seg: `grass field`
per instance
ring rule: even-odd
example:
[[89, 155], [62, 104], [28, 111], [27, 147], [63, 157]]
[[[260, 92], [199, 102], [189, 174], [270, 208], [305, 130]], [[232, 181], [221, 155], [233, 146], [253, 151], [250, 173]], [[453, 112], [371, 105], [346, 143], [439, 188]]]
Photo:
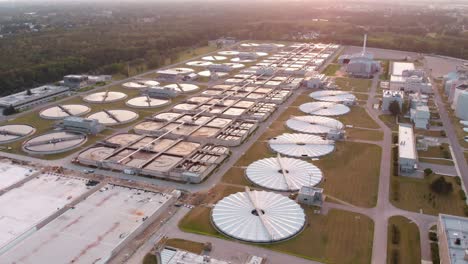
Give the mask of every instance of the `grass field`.
[[342, 89], [343, 90], [359, 92], [369, 92], [372, 82], [372, 80], [367, 79], [349, 78], [339, 77], [341, 78], [336, 78], [335, 81], [336, 85]]
[[388, 127], [393, 131], [398, 131], [398, 126], [396, 121], [395, 116], [391, 115], [379, 115], [379, 119]]
[[346, 132], [347, 139], [356, 139], [374, 141], [379, 141], [383, 140], [383, 132], [374, 130], [368, 130], [356, 128], [348, 128], [347, 127]]
[[427, 147], [429, 148], [425, 151], [418, 151], [418, 156], [421, 157], [441, 158], [448, 159], [452, 159], [451, 154], [449, 149], [449, 145], [450, 144], [444, 143], [439, 146], [435, 146]]
[[[312, 208], [304, 208], [307, 215], [307, 224], [303, 231], [297, 236], [287, 241], [269, 245], [264, 245], [263, 247], [304, 258], [320, 261], [326, 263], [370, 263], [372, 250], [373, 228], [373, 222], [368, 217], [350, 212], [338, 210], [333, 210], [329, 211], [328, 215], [315, 215]], [[210, 209], [203, 207], [196, 207], [189, 212], [179, 223], [179, 227], [184, 231], [229, 239], [221, 234], [211, 225], [210, 218]]]
[[434, 159], [418, 158], [419, 162], [430, 163], [434, 164], [450, 166], [454, 166], [454, 162], [450, 160], [442, 160]]
[[408, 219], [402, 216], [393, 216], [389, 218], [388, 227], [387, 252], [387, 264], [400, 263], [421, 263], [421, 257], [420, 236], [419, 231], [417, 225], [413, 223]]
[[322, 73], [328, 76], [335, 76], [336, 72], [341, 68], [341, 65], [337, 64], [329, 64]]
[[330, 195], [339, 199], [361, 207], [371, 207], [375, 206], [377, 199], [378, 186], [380, 171], [381, 149], [378, 145], [350, 142], [337, 142], [335, 152], [313, 163], [320, 168], [323, 172], [325, 180], [320, 184], [324, 189], [325, 194]]
[[379, 128], [378, 124], [368, 115], [365, 109], [365, 108], [357, 106], [353, 106], [352, 105], [351, 110], [348, 114], [335, 118], [342, 122], [346, 125], [352, 125], [355, 127], [359, 127], [376, 129]]
[[382, 74], [380, 76], [380, 80], [387, 81], [385, 80], [389, 80], [389, 75], [390, 61], [388, 60], [381, 60], [380, 63], [381, 61], [382, 70]]
[[393, 176], [391, 186], [391, 201], [396, 207], [410, 211], [419, 212], [421, 211], [426, 214], [436, 215], [440, 213], [464, 216], [464, 211], [465, 203], [461, 198], [460, 193], [461, 187], [456, 182], [454, 177], [444, 177], [448, 182], [452, 183], [453, 190], [450, 194], [444, 195], [437, 194], [431, 191], [430, 187], [430, 183], [440, 176], [435, 175], [431, 175], [422, 179], [418, 179], [400, 176]]
[[204, 248], [204, 244], [202, 243], [187, 240], [175, 238], [172, 238], [167, 240], [165, 245], [171, 247], [172, 247], [190, 252], [197, 254], [201, 254], [203, 252]]

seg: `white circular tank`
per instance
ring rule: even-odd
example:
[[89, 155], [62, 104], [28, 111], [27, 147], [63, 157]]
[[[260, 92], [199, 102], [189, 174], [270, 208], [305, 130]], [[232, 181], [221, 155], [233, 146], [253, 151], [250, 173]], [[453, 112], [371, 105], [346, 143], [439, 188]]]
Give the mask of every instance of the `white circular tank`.
[[294, 134], [286, 133], [274, 138], [269, 140], [269, 145], [272, 150], [283, 155], [292, 157], [307, 158], [314, 158], [323, 156], [329, 154], [335, 150], [334, 141], [330, 140], [326, 140], [319, 136], [307, 134], [294, 133]]
[[4, 125], [0, 126], [0, 144], [3, 144], [15, 141], [24, 138], [33, 134], [37, 130], [33, 127], [28, 125], [20, 124], [13, 124], [9, 125]]
[[126, 124], [138, 119], [139, 115], [136, 113], [132, 111], [128, 110], [102, 110], [104, 111], [97, 112], [88, 116], [89, 119], [94, 119], [96, 120], [100, 123], [107, 126]]
[[298, 191], [303, 186], [314, 186], [321, 182], [323, 177], [321, 170], [312, 164], [302, 160], [298, 159], [278, 156], [273, 158], [267, 158], [256, 161], [248, 166], [246, 170], [246, 175], [249, 180], [255, 184], [264, 188], [277, 191]]
[[104, 92], [99, 92], [90, 94], [84, 97], [83, 100], [90, 103], [109, 103], [123, 100], [128, 97], [125, 93], [119, 92], [106, 91]]
[[41, 111], [39, 115], [43, 118], [46, 119], [62, 119], [66, 117], [73, 116], [79, 116], [83, 115], [87, 113], [91, 110], [88, 106], [75, 104], [71, 104], [67, 105], [59, 105], [48, 108]]
[[127, 105], [134, 108], [155, 108], [164, 106], [170, 104], [171, 100], [162, 99], [158, 99], [145, 96], [141, 96], [133, 98], [127, 101], [126, 104]]
[[248, 192], [239, 192], [226, 197], [216, 203], [212, 210], [212, 222], [216, 228], [222, 233], [228, 236], [239, 240], [256, 243], [269, 243], [284, 240], [292, 237], [302, 231], [306, 221], [306, 217], [303, 209], [295, 202], [287, 197], [273, 192], [261, 191], [252, 191]]

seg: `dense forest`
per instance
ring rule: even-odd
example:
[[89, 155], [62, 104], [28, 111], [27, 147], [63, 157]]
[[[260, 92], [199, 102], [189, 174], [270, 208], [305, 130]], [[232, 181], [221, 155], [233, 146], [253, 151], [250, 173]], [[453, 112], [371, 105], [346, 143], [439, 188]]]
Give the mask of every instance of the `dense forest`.
[[318, 32], [318, 41], [335, 42], [346, 45], [360, 45], [364, 31], [369, 33], [369, 46], [439, 54], [468, 59], [468, 35], [456, 29], [466, 21], [455, 19], [444, 11], [422, 10], [419, 6], [417, 16], [412, 9], [393, 9], [389, 16], [389, 7], [379, 7], [369, 13], [368, 8], [352, 9], [326, 4], [304, 5], [305, 1], [293, 2], [286, 5], [282, 2], [265, 3], [261, 2], [243, 2], [215, 1], [211, 2], [153, 3], [129, 5], [108, 3], [97, 5], [62, 4], [62, 6], [30, 5], [12, 8], [0, 6], [0, 32], [4, 37], [0, 39], [0, 95], [5, 95], [38, 85], [60, 80], [64, 75], [72, 73], [92, 73], [113, 74], [126, 72], [127, 63], [143, 63], [150, 68], [155, 68], [174, 59], [180, 51], [204, 45], [211, 39], [223, 36], [232, 36], [240, 39], [265, 40], [296, 40], [299, 33]]

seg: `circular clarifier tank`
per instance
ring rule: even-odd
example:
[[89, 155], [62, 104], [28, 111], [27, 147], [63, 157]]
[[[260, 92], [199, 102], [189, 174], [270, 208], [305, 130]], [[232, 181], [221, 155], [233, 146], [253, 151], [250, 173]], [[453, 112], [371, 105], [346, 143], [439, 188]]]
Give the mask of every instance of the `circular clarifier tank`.
[[202, 60], [211, 61], [222, 61], [227, 59], [227, 57], [223, 56], [206, 56], [202, 58]]
[[313, 115], [328, 116], [337, 116], [346, 114], [350, 112], [350, 108], [347, 106], [343, 104], [336, 103], [330, 102], [309, 102], [311, 103], [306, 103], [299, 106], [299, 108], [302, 112]]
[[175, 84], [170, 84], [165, 86], [165, 87], [172, 88], [176, 90], [181, 93], [188, 93], [196, 91], [200, 89], [200, 87], [196, 85], [192, 84], [182, 83], [173, 83]]
[[304, 211], [297, 203], [285, 196], [273, 192], [261, 191], [250, 191], [248, 192], [239, 192], [228, 196], [217, 202], [212, 211], [212, 223], [219, 231], [228, 236], [239, 240], [257, 243], [269, 243], [284, 240], [293, 237], [303, 230], [306, 221], [306, 217]]
[[307, 115], [309, 116], [295, 116], [288, 119], [286, 123], [287, 127], [291, 129], [302, 133], [319, 134], [326, 134], [334, 130], [339, 130], [343, 129], [344, 125], [339, 121], [335, 119], [327, 117], [319, 116], [313, 116]]
[[40, 116], [45, 119], [62, 119], [66, 117], [73, 116], [80, 116], [90, 112], [91, 109], [88, 106], [75, 104], [71, 104], [67, 105], [59, 105], [48, 108], [40, 112]]
[[127, 96], [126, 94], [121, 92], [116, 92], [107, 91], [103, 92], [99, 92], [90, 94], [84, 97], [83, 100], [90, 103], [109, 103], [123, 100], [128, 97]]
[[330, 140], [326, 140], [319, 136], [307, 134], [294, 133], [294, 134], [286, 133], [274, 138], [269, 140], [269, 145], [272, 150], [283, 155], [292, 157], [307, 158], [314, 158], [323, 156], [328, 154], [332, 152], [335, 148], [334, 141]]
[[136, 108], [152, 108], [161, 107], [167, 105], [171, 102], [170, 100], [153, 98], [146, 96], [140, 96], [129, 100], [126, 103], [128, 106]]
[[345, 91], [327, 90], [321, 90], [323, 91], [318, 91], [310, 93], [309, 96], [314, 99], [316, 100], [330, 102], [339, 102], [354, 101], [356, 100], [356, 96], [351, 93]]
[[0, 126], [0, 144], [3, 144], [15, 141], [31, 135], [37, 130], [33, 127], [28, 125], [18, 124], [13, 124], [11, 125], [6, 125]]
[[209, 61], [189, 61], [191, 62], [187, 62], [186, 65], [190, 66], [199, 67], [206, 67], [213, 64], [213, 62]]
[[87, 139], [86, 135], [79, 133], [65, 132], [61, 131], [59, 132], [53, 132], [41, 135], [28, 140], [23, 143], [23, 149], [27, 152], [35, 154], [53, 154], [65, 152], [71, 150], [80, 146], [85, 143]]
[[156, 86], [160, 85], [160, 83], [156, 81], [152, 80], [136, 80], [134, 81], [125, 83], [122, 85], [124, 88], [137, 89], [142, 89], [147, 88], [152, 86]]
[[244, 68], [245, 66], [244, 64], [240, 63], [223, 63], [223, 65], [226, 65], [232, 67], [233, 69], [237, 69]]
[[[204, 70], [206, 71], [202, 71], [198, 73], [199, 76], [206, 77], [210, 77], [212, 76], [212, 72], [208, 70]], [[224, 72], [216, 72], [217, 76], [220, 77], [224, 77], [228, 75], [228, 73]]]
[[230, 51], [222, 51], [218, 52], [219, 55], [226, 56], [234, 56], [239, 54], [239, 51], [232, 51], [228, 50]]
[[269, 189], [279, 191], [297, 191], [303, 186], [314, 186], [321, 182], [323, 176], [321, 170], [312, 164], [303, 160], [294, 158], [282, 157], [278, 155], [278, 157], [261, 159], [249, 165], [246, 170], [246, 175], [249, 180], [259, 186]]
[[138, 119], [139, 115], [136, 113], [132, 111], [128, 110], [120, 110], [116, 109], [118, 110], [105, 110], [89, 115], [88, 118], [97, 120], [100, 123], [107, 126], [119, 125], [129, 123], [137, 119]]

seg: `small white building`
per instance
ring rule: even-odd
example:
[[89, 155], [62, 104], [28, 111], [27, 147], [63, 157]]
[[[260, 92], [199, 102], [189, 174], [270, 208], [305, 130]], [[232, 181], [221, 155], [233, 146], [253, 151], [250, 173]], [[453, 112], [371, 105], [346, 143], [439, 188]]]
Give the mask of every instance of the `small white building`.
[[105, 127], [96, 120], [95, 119], [91, 119], [72, 116], [68, 117], [66, 117], [63, 121], [61, 125], [62, 128], [67, 131], [83, 133], [88, 134], [97, 134], [105, 129]]
[[324, 199], [323, 189], [321, 188], [314, 187], [310, 186], [302, 186], [300, 190], [299, 191], [297, 199], [299, 203], [307, 205], [322, 207], [322, 206]]
[[403, 174], [410, 173], [414, 172], [417, 168], [417, 160], [418, 160], [416, 148], [415, 138], [412, 125], [410, 124], [399, 124], [399, 137], [398, 152], [398, 156], [399, 172]]
[[404, 99], [404, 92], [402, 91], [395, 91], [389, 90], [385, 90], [383, 91], [382, 106], [382, 111], [389, 111], [390, 104], [395, 101], [398, 102], [401, 111], [403, 105]]
[[207, 67], [210, 71], [217, 72], [229, 72], [233, 70], [233, 67], [229, 65], [225, 64], [212, 64]]
[[409, 100], [410, 108], [415, 109], [417, 106], [422, 105], [427, 105], [428, 103], [428, 96], [420, 93], [410, 93], [408, 97], [409, 97]]
[[304, 79], [305, 86], [308, 88], [316, 89], [321, 88], [324, 83], [326, 82], [327, 78], [325, 74], [314, 74], [314, 75], [306, 77]]
[[457, 264], [468, 263], [468, 252], [467, 248], [468, 244], [468, 218], [443, 214], [439, 214], [437, 225], [437, 232], [439, 249], [440, 263], [447, 264]]

